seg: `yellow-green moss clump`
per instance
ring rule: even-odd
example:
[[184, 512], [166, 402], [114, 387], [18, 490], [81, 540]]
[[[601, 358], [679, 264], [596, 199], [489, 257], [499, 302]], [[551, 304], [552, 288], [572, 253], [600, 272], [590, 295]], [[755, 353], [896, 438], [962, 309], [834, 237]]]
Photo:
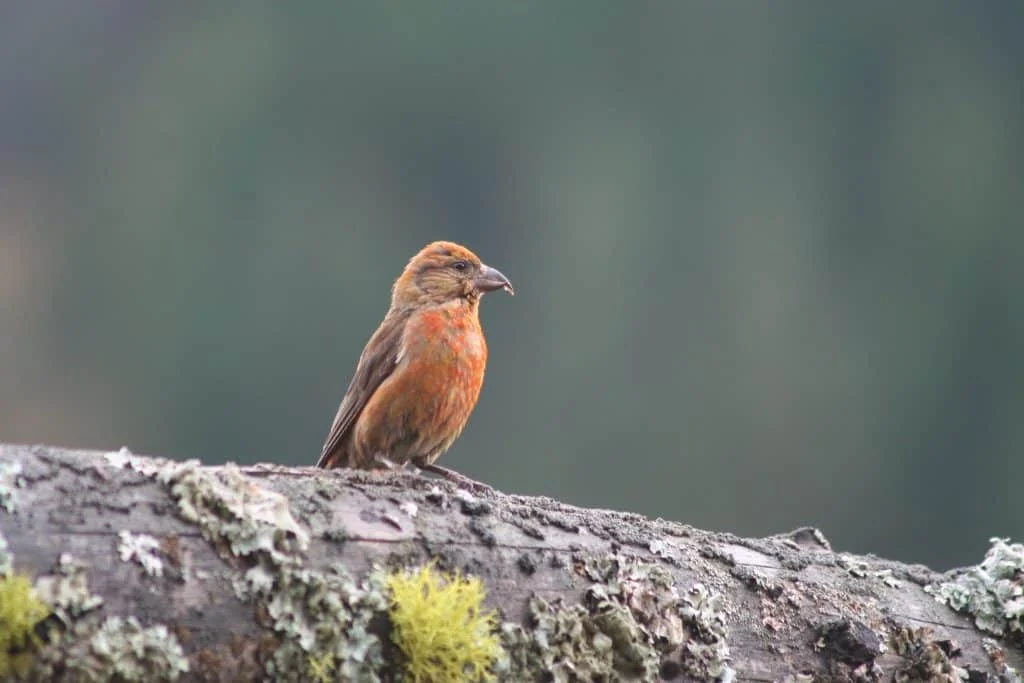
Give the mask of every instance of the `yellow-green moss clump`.
[[32, 650], [41, 644], [34, 630], [37, 624], [50, 614], [50, 609], [35, 593], [31, 580], [23, 574], [13, 573], [4, 577], [0, 575], [0, 678], [5, 680], [9, 676], [23, 676], [32, 662]]
[[395, 572], [389, 575], [387, 583], [391, 593], [389, 611], [392, 624], [392, 640], [404, 654], [407, 679], [419, 683], [493, 680], [491, 668], [503, 651], [495, 631], [497, 618], [494, 612], [482, 612], [484, 589], [478, 577], [442, 576], [431, 563], [414, 572]]

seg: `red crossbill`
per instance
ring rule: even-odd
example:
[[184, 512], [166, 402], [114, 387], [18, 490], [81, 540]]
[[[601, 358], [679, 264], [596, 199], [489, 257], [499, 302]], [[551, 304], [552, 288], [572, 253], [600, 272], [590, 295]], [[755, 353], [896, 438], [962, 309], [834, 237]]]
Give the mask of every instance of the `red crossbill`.
[[488, 352], [479, 317], [479, 302], [484, 293], [500, 289], [515, 293], [508, 279], [499, 271], [482, 263], [472, 251], [453, 242], [440, 241], [429, 244], [410, 260], [392, 288], [391, 305], [383, 321], [367, 343], [329, 431], [317, 465], [324, 468], [345, 467], [367, 469], [402, 467], [409, 463], [465, 485], [480, 485], [457, 473], [433, 464], [461, 434], [477, 401], [483, 383]]

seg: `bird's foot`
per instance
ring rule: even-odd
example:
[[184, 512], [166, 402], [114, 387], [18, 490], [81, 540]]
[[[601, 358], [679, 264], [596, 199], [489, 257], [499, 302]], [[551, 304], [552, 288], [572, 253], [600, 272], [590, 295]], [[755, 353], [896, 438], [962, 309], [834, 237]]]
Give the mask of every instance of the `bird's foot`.
[[487, 484], [478, 481], [447, 468], [432, 464], [420, 466], [421, 471], [428, 471], [438, 475], [454, 483], [459, 487], [470, 491], [474, 493], [496, 492], [496, 489]]
[[385, 471], [399, 471], [404, 470], [404, 464], [400, 465], [383, 455], [379, 455], [374, 456], [374, 462], [379, 465]]

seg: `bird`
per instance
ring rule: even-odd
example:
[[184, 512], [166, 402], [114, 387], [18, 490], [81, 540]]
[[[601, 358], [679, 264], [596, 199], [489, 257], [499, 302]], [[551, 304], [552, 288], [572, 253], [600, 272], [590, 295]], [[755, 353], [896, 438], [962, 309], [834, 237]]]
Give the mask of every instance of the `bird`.
[[492, 487], [434, 463], [462, 433], [479, 398], [489, 352], [478, 314], [483, 294], [501, 289], [512, 295], [516, 294], [507, 276], [484, 262], [466, 246], [443, 240], [429, 243], [410, 259], [391, 288], [391, 301], [385, 317], [366, 344], [324, 442], [316, 467], [381, 470], [404, 469], [410, 462], [421, 472], [432, 472], [466, 488], [480, 490]]

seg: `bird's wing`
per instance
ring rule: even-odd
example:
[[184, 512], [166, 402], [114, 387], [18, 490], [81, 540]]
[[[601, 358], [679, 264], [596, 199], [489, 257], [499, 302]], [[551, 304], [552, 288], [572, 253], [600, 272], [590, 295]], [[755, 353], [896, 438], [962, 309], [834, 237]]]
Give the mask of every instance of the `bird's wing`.
[[360, 357], [355, 373], [350, 382], [324, 444], [316, 466], [326, 468], [348, 465], [347, 455], [341, 448], [344, 438], [371, 397], [386, 378], [392, 374], [399, 360], [403, 332], [409, 315], [401, 313], [387, 316], [365, 347]]

